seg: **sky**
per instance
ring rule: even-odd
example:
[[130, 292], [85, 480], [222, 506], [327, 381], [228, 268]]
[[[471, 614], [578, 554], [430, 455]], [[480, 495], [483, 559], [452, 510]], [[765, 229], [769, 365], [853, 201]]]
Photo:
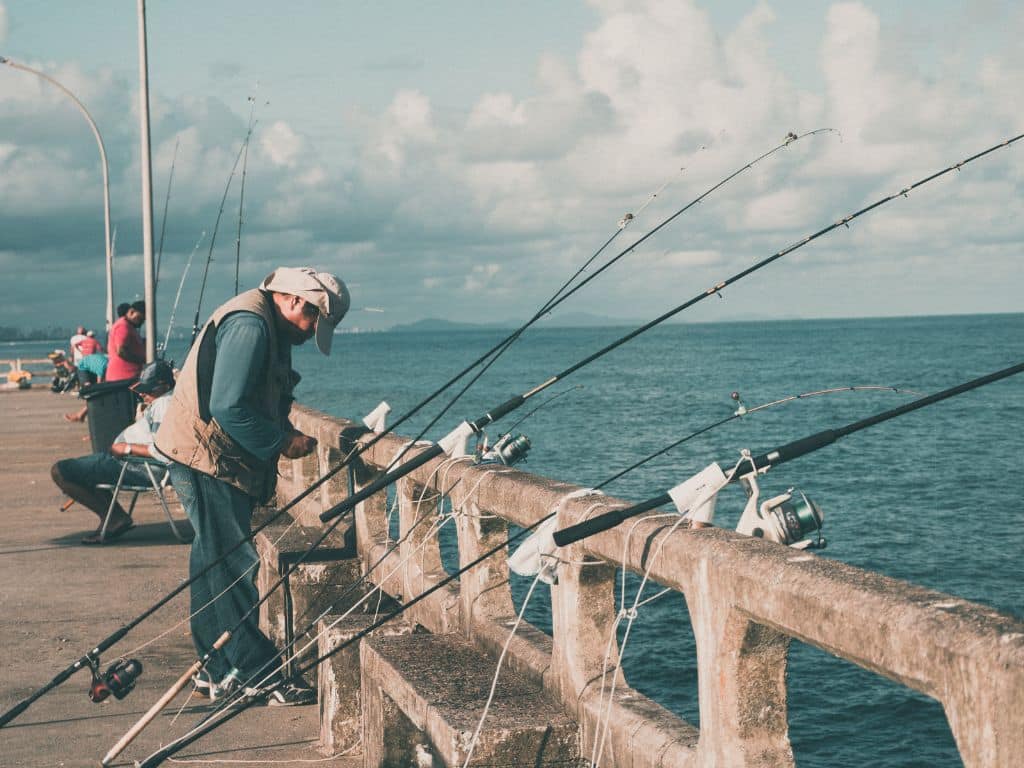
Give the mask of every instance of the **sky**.
[[[674, 0], [376, 3], [152, 0], [147, 4], [155, 238], [164, 230], [156, 324], [163, 335], [189, 255], [194, 254], [174, 323], [190, 326], [219, 215], [202, 315], [233, 294], [241, 201], [240, 283], [251, 288], [278, 265], [312, 265], [343, 277], [354, 299], [349, 328], [383, 328], [428, 317], [471, 322], [526, 319], [613, 233], [626, 212], [636, 216], [604, 255], [616, 254], [711, 186], [796, 132], [835, 129], [800, 139], [741, 174], [659, 232], [558, 310], [646, 320], [852, 212], [1024, 129], [1019, 94], [1024, 92], [1024, 7], [1001, 0], [832, 3]], [[843, 317], [1021, 311], [1024, 153], [1023, 142], [978, 161], [806, 246], [686, 313], [683, 319], [709, 321], [781, 317]], [[105, 297], [101, 169], [93, 135], [66, 95], [31, 73], [0, 67], [0, 325], [102, 325]], [[100, 127], [109, 157], [112, 219], [116, 228], [115, 301], [140, 299], [143, 288], [136, 2], [0, 0], [0, 56], [47, 73], [78, 95]], [[247, 133], [251, 109], [255, 123], [244, 166], [230, 172]]]

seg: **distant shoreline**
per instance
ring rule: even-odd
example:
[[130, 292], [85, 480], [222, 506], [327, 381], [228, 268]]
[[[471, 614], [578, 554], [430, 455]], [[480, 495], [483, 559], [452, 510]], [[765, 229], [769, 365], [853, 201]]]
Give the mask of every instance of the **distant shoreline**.
[[[1024, 312], [994, 312], [990, 313], [956, 313], [921, 315], [894, 315], [851, 317], [800, 317], [744, 318], [717, 320], [666, 321], [665, 325], [712, 325], [769, 324], [812, 322], [846, 322], [859, 321], [863, 322], [897, 320], [919, 320], [980, 317], [1005, 317], [1024, 316]], [[420, 333], [474, 331], [512, 331], [521, 326], [512, 323], [479, 324], [463, 322], [455, 322], [431, 318], [412, 323], [398, 325], [376, 332], [393, 333]], [[595, 318], [593, 322], [560, 324], [556, 321], [541, 321], [534, 326], [534, 330], [554, 330], [612, 328], [635, 328], [649, 321], [639, 319]]]
[[[845, 322], [858, 321], [865, 322], [895, 320], [917, 320], [981, 317], [1008, 317], [1023, 316], [1024, 312], [992, 312], [988, 313], [956, 313], [921, 315], [882, 315], [855, 317], [783, 317], [761, 318], [756, 317], [712, 320], [666, 321], [664, 325], [708, 325], [773, 324], [811, 322]], [[512, 321], [497, 323], [478, 323], [451, 321], [435, 318], [427, 319], [380, 329], [346, 329], [341, 326], [335, 333], [339, 335], [373, 333], [422, 333], [455, 332], [514, 331], [522, 325]], [[629, 319], [582, 315], [578, 314], [569, 318], [570, 322], [553, 319], [540, 321], [533, 326], [533, 330], [561, 330], [615, 328], [635, 328], [649, 321], [640, 319]], [[71, 333], [64, 336], [44, 338], [20, 337], [0, 337], [0, 344], [11, 346], [18, 344], [53, 344], [59, 346], [66, 345]], [[190, 330], [181, 335], [173, 334], [170, 339], [176, 340], [188, 338]], [[22, 333], [31, 334], [31, 329]]]

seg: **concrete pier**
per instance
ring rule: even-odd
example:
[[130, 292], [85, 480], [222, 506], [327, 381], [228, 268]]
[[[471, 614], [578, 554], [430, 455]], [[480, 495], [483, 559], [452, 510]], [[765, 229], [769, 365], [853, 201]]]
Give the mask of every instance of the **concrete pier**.
[[[572, 497], [577, 487], [505, 467], [435, 458], [398, 483], [389, 496], [381, 492], [364, 501], [324, 541], [324, 552], [302, 565], [260, 613], [263, 627], [278, 642], [293, 634], [305, 647], [303, 658], [340, 648], [317, 675], [321, 705], [296, 709], [253, 708], [177, 757], [256, 766], [262, 761], [312, 760], [345, 768], [473, 766], [578, 766], [597, 751], [605, 768], [793, 766], [788, 717], [787, 660], [791, 638], [800, 640], [941, 702], [966, 768], [1014, 768], [1024, 763], [1024, 622], [991, 608], [724, 529], [686, 530], [651, 518], [604, 532], [558, 552], [557, 584], [551, 587], [553, 637], [523, 621], [515, 635], [506, 542], [510, 525], [527, 526], [554, 511], [563, 527], [628, 501], [606, 497]], [[7, 529], [0, 551], [0, 665], [0, 708], [11, 706], [179, 583], [186, 575], [187, 547], [176, 542], [154, 501], [139, 502], [137, 528], [106, 547], [84, 547], [78, 540], [98, 523], [95, 516], [78, 508], [59, 513], [61, 495], [48, 478], [54, 459], [89, 451], [85, 428], [60, 418], [79, 401], [44, 391], [0, 393], [0, 497]], [[0, 734], [0, 766], [92, 765], [193, 660], [183, 595], [136, 630], [103, 659], [105, 665], [128, 653], [146, 666], [138, 689], [122, 702], [90, 703], [84, 671], [41, 700]], [[699, 728], [634, 690], [617, 662], [615, 580], [617, 567], [643, 574], [685, 598], [697, 648]], [[317, 516], [366, 484], [392, 460], [407, 438], [386, 436], [257, 537], [263, 590], [324, 530]], [[369, 440], [359, 425], [296, 405], [291, 421], [320, 442], [314, 455], [279, 464], [279, 507], [335, 468], [358, 440]], [[145, 756], [194, 724], [203, 706], [182, 696], [125, 752], [120, 765]], [[497, 545], [499, 552], [448, 584], [435, 531], [451, 523], [463, 565]], [[374, 619], [436, 587], [427, 598], [356, 643]], [[369, 587], [358, 580], [361, 573], [384, 591], [359, 607]], [[501, 684], [489, 690], [499, 656], [503, 657]], [[491, 713], [476, 739], [475, 726], [487, 705]], [[393, 538], [392, 510], [401, 541]], [[615, 681], [614, 697], [601, 689]]]

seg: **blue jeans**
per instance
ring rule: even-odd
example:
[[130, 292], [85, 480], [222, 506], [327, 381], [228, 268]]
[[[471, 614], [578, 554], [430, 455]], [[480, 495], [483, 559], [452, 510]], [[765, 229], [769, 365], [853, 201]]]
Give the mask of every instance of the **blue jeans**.
[[[69, 482], [91, 489], [98, 484], [116, 484], [124, 464], [109, 453], [101, 452], [80, 457], [60, 460], [57, 465], [61, 475]], [[149, 486], [150, 480], [145, 470], [141, 467], [129, 466], [125, 473], [124, 480], [126, 484]]]
[[[243, 681], [254, 675], [269, 662], [274, 661], [259, 675], [260, 680], [277, 666], [278, 650], [258, 628], [258, 611], [254, 611], [240, 626], [236, 626], [257, 602], [259, 597], [255, 584], [258, 557], [252, 541], [247, 541], [191, 584], [191, 611], [191, 630], [194, 644], [200, 657], [206, 654], [224, 631], [233, 631], [232, 637], [220, 653], [213, 656], [206, 667], [213, 681], [219, 681], [234, 667], [239, 670]], [[193, 578], [243, 539], [248, 538], [254, 500], [238, 489], [226, 483], [173, 462], [170, 466], [171, 481], [195, 532], [190, 554], [189, 577]]]

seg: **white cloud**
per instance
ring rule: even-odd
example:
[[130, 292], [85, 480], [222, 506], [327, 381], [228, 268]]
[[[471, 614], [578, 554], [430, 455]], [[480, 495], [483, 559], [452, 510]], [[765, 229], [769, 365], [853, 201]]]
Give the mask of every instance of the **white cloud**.
[[0, 44], [6, 42], [8, 31], [8, 17], [6, 7], [4, 3], [0, 3]]
[[261, 132], [259, 141], [262, 149], [274, 165], [281, 166], [294, 167], [297, 159], [303, 148], [304, 141], [285, 121], [275, 121], [265, 130]]
[[[975, 40], [951, 41], [930, 61], [911, 63], [877, 13], [862, 2], [844, 2], [814, 10], [825, 31], [792, 55], [815, 76], [796, 82], [779, 63], [778, 33], [792, 12], [761, 1], [729, 28], [716, 28], [706, 5], [690, 0], [600, 0], [592, 3], [596, 19], [573, 56], [542, 55], [535, 63], [532, 86], [513, 89], [496, 80], [482, 93], [432, 102], [414, 69], [377, 110], [356, 106], [338, 132], [347, 154], [331, 157], [293, 116], [259, 124], [247, 171], [245, 247], [254, 270], [272, 266], [285, 254], [298, 254], [364, 283], [367, 303], [404, 304], [426, 315], [445, 290], [465, 290], [465, 300], [447, 305], [464, 317], [523, 315], [523, 296], [545, 295], [603, 242], [625, 211], [634, 211], [669, 177], [674, 182], [631, 226], [627, 237], [635, 239], [668, 214], [781, 140], [787, 131], [833, 126], [843, 135], [806, 138], [744, 173], [651, 239], [634, 257], [586, 290], [612, 304], [637, 291], [656, 305], [669, 304], [688, 275], [712, 281], [723, 267], [759, 259], [1019, 127], [1018, 94], [1024, 90], [1024, 48], [989, 46], [981, 60], [967, 56]], [[1005, 253], [1024, 237], [1022, 146], [931, 186], [780, 262], [815, 285], [814, 271], [822, 263], [885, 260], [897, 283], [899, 270], [920, 257], [948, 267], [953, 253], [1003, 265], [1004, 284], [1021, 283]], [[62, 94], [31, 75], [1, 69], [0, 231], [24, 230], [19, 242], [31, 251], [41, 221], [81, 222], [46, 246], [66, 260], [95, 228], [98, 179], [91, 137]], [[175, 139], [180, 140], [170, 212], [179, 260], [203, 229], [211, 229], [245, 130], [247, 109], [199, 95], [157, 101], [154, 111], [154, 183], [159, 192], [169, 173]], [[96, 106], [111, 158], [115, 218], [129, 228], [137, 216], [137, 126], [125, 116], [134, 108], [134, 82], [114, 74], [36, 62]], [[1024, 32], [1024, 13], [984, 23]], [[237, 220], [238, 177], [234, 178], [224, 215]], [[819, 311], [831, 309], [818, 291]]]
[[490, 264], [475, 265], [471, 268], [470, 273], [466, 275], [463, 285], [463, 290], [469, 292], [477, 292], [482, 291], [490, 287], [494, 279], [501, 271], [501, 264], [488, 263]]

